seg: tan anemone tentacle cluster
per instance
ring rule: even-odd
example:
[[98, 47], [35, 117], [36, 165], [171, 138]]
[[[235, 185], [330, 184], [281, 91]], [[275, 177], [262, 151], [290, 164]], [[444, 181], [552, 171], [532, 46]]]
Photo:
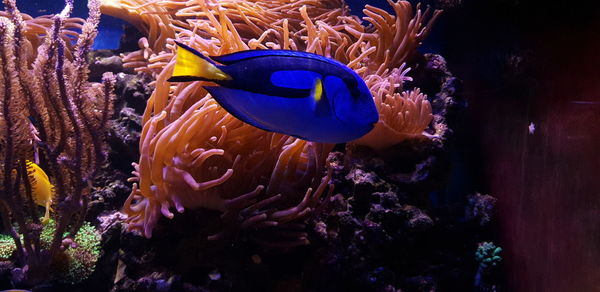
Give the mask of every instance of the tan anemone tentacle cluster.
[[[420, 114], [403, 114], [404, 123], [388, 121], [387, 115], [397, 117], [396, 113], [404, 104], [400, 98], [410, 98], [408, 94], [401, 95], [402, 83], [408, 79], [403, 65], [426, 35], [439, 12], [415, 11], [407, 1], [390, 2], [395, 14], [367, 5], [365, 11], [370, 26], [364, 26], [359, 18], [350, 14], [343, 0], [327, 0], [323, 1], [211, 0], [186, 1], [182, 0], [103, 0], [103, 12], [125, 19], [148, 35], [139, 41], [140, 50], [123, 56], [124, 66], [153, 75], [156, 88], [149, 100], [143, 118], [144, 127], [140, 143], [141, 156], [132, 180], [137, 183], [123, 211], [128, 214], [129, 229], [142, 231], [145, 236], [150, 236], [159, 216], [173, 217], [172, 209], [181, 212], [187, 208], [203, 207], [221, 211], [225, 227], [210, 238], [219, 238], [237, 228], [251, 228], [261, 235], [257, 241], [274, 245], [295, 245], [307, 242], [302, 226], [304, 220], [319, 209], [332, 189], [330, 185], [331, 172], [327, 170], [326, 159], [333, 146], [304, 141], [288, 136], [266, 132], [243, 123], [229, 114], [213, 101], [202, 87], [207, 82], [167, 83], [174, 67], [175, 39], [186, 44], [207, 55], [221, 55], [249, 49], [287, 49], [311, 52], [340, 60], [360, 74], [374, 93], [375, 101], [384, 114], [378, 127], [410, 127], [410, 134], [428, 120], [420, 117], [431, 115], [431, 109], [423, 96], [414, 100]], [[263, 232], [271, 229], [288, 230], [284, 232]], [[409, 133], [401, 129], [392, 128], [394, 132]]]
[[[433, 118], [431, 106], [426, 97], [418, 88], [412, 91], [405, 91], [401, 93], [395, 93], [386, 96], [385, 100], [379, 105], [378, 109], [380, 113], [381, 120], [371, 132], [355, 141], [358, 145], [366, 145], [378, 151], [382, 150], [406, 140], [411, 139], [426, 139], [429, 135], [423, 131], [428, 127]], [[390, 137], [387, 139], [382, 139], [379, 137]]]
[[401, 67], [393, 69], [388, 73], [389, 70], [385, 70], [382, 75], [370, 75], [365, 78], [366, 83], [370, 86], [380, 116], [380, 120], [371, 132], [353, 142], [359, 145], [366, 145], [377, 151], [381, 151], [400, 142], [411, 139], [425, 139], [431, 136], [425, 131], [429, 126], [433, 119], [432, 110], [431, 105], [427, 99], [426, 95], [422, 94], [418, 88], [411, 91], [403, 91], [402, 84], [406, 81], [410, 81], [413, 79], [406, 75], [410, 69], [405, 69], [404, 64]]
[[172, 1], [138, 0], [101, 0], [101, 13], [115, 16], [127, 21], [136, 27], [142, 33], [146, 34], [151, 43], [156, 44], [155, 50], [160, 49], [160, 45], [164, 43], [166, 39], [175, 37], [174, 29], [169, 25], [174, 21], [170, 15], [170, 11], [162, 5], [155, 5], [159, 2], [186, 2], [179, 0]]
[[[169, 89], [163, 93], [160, 89], [166, 75], [166, 71], [157, 77], [157, 89], [148, 103], [161, 112], [155, 114], [149, 113], [141, 136], [140, 147], [141, 156], [132, 180], [137, 182], [133, 192], [125, 204], [124, 210], [129, 216], [129, 229], [142, 231], [145, 236], [150, 237], [154, 226], [161, 215], [170, 218], [174, 217], [171, 208], [183, 213], [185, 208], [207, 208], [223, 212], [222, 219], [227, 227], [210, 238], [218, 238], [237, 228], [273, 227], [291, 218], [299, 220], [314, 208], [329, 185], [329, 175], [319, 182], [313, 179], [323, 174], [325, 158], [332, 147], [304, 141], [284, 135], [266, 132], [243, 123], [218, 106], [202, 87], [200, 83], [181, 84], [173, 89], [173, 97], [169, 98]], [[269, 211], [276, 206], [278, 210], [291, 210], [289, 214]], [[316, 188], [307, 194], [304, 200], [301, 196], [307, 188]], [[306, 242], [295, 237], [290, 243]], [[298, 201], [298, 205], [288, 205], [290, 201]]]
[[[422, 12], [418, 4], [414, 18], [411, 4], [406, 1], [393, 2], [390, 0], [387, 1], [394, 9], [395, 15], [391, 15], [382, 9], [367, 5], [363, 11], [368, 16], [364, 18], [375, 27], [375, 31], [370, 33], [361, 34], [372, 46], [377, 47], [377, 52], [371, 57], [369, 66], [377, 68], [376, 74], [383, 74], [383, 70], [397, 68], [407, 61], [408, 57], [413, 54], [422, 41], [428, 34], [434, 22], [440, 14], [439, 10], [432, 12], [429, 8]], [[349, 30], [350, 33], [356, 34], [355, 31]], [[423, 24], [427, 18], [427, 23]]]

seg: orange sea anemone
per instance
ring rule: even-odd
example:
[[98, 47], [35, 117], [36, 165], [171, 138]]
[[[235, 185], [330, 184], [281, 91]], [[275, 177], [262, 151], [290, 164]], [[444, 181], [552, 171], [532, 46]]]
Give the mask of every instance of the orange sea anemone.
[[369, 75], [365, 79], [371, 90], [380, 115], [380, 120], [371, 132], [353, 142], [355, 144], [368, 146], [376, 151], [380, 151], [406, 140], [423, 139], [434, 137], [425, 132], [429, 126], [433, 119], [432, 110], [431, 105], [427, 99], [426, 95], [422, 94], [418, 88], [411, 91], [402, 91], [402, 84], [406, 81], [413, 79], [405, 75], [409, 70], [402, 67], [394, 69], [389, 74], [386, 70], [382, 75]]
[[[236, 228], [280, 228], [302, 222], [324, 203], [323, 195], [331, 192], [330, 179], [326, 158], [333, 146], [303, 141], [292, 137], [266, 132], [243, 123], [229, 114], [213, 101], [199, 82], [172, 84], [166, 81], [171, 75], [174, 64], [174, 38], [207, 55], [220, 55], [248, 49], [288, 49], [312, 52], [339, 60], [360, 74], [371, 88], [383, 116], [377, 128], [392, 128], [392, 132], [415, 135], [423, 124], [427, 125], [431, 119], [431, 109], [423, 95], [395, 93], [406, 79], [403, 65], [422, 41], [439, 12], [421, 11], [418, 7], [413, 18], [413, 7], [407, 1], [389, 2], [395, 12], [395, 16], [372, 6], [365, 7], [366, 21], [372, 24], [365, 27], [358, 17], [352, 15], [342, 0], [313, 1], [215, 0], [188, 1], [178, 0], [103, 0], [103, 11], [131, 22], [148, 36], [139, 40], [140, 50], [123, 56], [125, 66], [154, 76], [156, 88], [149, 100], [143, 118], [144, 126], [140, 143], [141, 156], [132, 180], [137, 183], [123, 211], [128, 214], [129, 230], [141, 230], [145, 236], [149, 236], [160, 215], [172, 218], [171, 208], [183, 213], [186, 208], [201, 207], [221, 211], [223, 220]], [[302, 232], [292, 232], [293, 236], [281, 240], [285, 244], [302, 244], [308, 242]], [[402, 109], [405, 122], [390, 121], [386, 117]], [[378, 134], [376, 139], [389, 139]], [[409, 99], [412, 103], [404, 102], [400, 98]], [[378, 90], [385, 87], [378, 96]]]

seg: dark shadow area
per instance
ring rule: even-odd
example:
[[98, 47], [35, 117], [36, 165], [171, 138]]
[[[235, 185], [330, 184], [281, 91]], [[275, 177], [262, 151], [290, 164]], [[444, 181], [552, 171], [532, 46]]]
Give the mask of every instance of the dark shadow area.
[[498, 197], [501, 227], [498, 231], [505, 251], [508, 284], [507, 291], [594, 291], [600, 284], [597, 268], [600, 263], [598, 219], [600, 215], [599, 181], [595, 173], [600, 166], [600, 126], [600, 85], [598, 81], [600, 62], [600, 19], [597, 7], [579, 2], [575, 5], [549, 1], [539, 3], [511, 0], [465, 1], [453, 8], [446, 9], [428, 41], [433, 43], [448, 62], [450, 70], [463, 81], [463, 94], [469, 105], [465, 128], [456, 130], [463, 136], [458, 137], [460, 157], [465, 166], [465, 176], [473, 182], [479, 191]]

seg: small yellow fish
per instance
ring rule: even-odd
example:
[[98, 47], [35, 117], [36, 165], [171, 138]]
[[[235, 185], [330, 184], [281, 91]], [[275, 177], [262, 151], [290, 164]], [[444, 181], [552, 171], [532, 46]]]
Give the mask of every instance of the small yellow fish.
[[46, 224], [49, 220], [53, 193], [53, 186], [50, 182], [48, 177], [44, 171], [36, 164], [30, 161], [26, 161], [27, 169], [30, 174], [30, 179], [32, 190], [32, 194], [34, 202], [39, 205], [45, 207], [46, 210], [44, 218], [42, 219], [42, 223]]

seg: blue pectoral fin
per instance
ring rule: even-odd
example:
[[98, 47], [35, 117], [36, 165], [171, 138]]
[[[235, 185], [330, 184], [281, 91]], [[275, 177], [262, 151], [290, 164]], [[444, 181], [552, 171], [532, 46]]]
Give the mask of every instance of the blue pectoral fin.
[[274, 132], [279, 132], [268, 126], [261, 123], [256, 118], [246, 111], [244, 111], [242, 106], [236, 104], [236, 100], [238, 103], [251, 98], [255, 93], [237, 89], [232, 89], [219, 86], [203, 86], [212, 96], [225, 110], [238, 119], [257, 128], [267, 131]]

